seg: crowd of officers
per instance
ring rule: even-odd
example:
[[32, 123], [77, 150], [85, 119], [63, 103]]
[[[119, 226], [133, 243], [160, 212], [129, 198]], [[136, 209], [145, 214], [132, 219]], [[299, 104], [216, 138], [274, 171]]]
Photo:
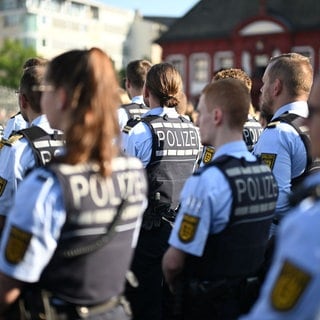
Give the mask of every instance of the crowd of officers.
[[320, 246], [318, 208], [320, 195], [318, 170], [320, 153], [320, 80], [314, 75], [309, 59], [297, 53], [281, 54], [271, 58], [262, 79], [259, 119], [250, 99], [251, 79], [243, 70], [232, 68], [218, 71], [202, 91], [197, 106], [197, 122], [186, 114], [186, 103], [181, 76], [174, 66], [165, 62], [153, 65], [148, 60], [136, 60], [129, 63], [126, 70], [125, 88], [131, 102], [121, 103], [118, 83], [111, 59], [97, 47], [89, 50], [70, 50], [48, 61], [38, 58], [29, 59], [23, 67], [18, 94], [20, 112], [8, 121], [0, 147], [0, 319], [181, 320], [233, 320], [320, 319], [319, 278]]

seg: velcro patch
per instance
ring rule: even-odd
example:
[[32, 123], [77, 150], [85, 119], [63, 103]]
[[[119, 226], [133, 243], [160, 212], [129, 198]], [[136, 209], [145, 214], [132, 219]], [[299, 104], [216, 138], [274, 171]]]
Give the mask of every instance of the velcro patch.
[[178, 235], [179, 235], [179, 238], [182, 242], [187, 243], [192, 241], [195, 235], [198, 225], [200, 219], [198, 218], [200, 217], [193, 216], [188, 214], [184, 214], [184, 215], [180, 228]]
[[0, 178], [0, 195], [1, 197], [3, 193], [7, 184], [7, 180], [1, 177]]
[[18, 264], [23, 258], [26, 252], [30, 242], [32, 235], [31, 233], [25, 231], [18, 228], [14, 226], [12, 226], [10, 232], [7, 242], [5, 252], [5, 257], [8, 262], [12, 264]]
[[205, 152], [203, 158], [203, 163], [206, 164], [211, 162], [213, 157], [215, 153], [215, 149], [212, 147], [207, 146], [205, 149]]
[[262, 153], [261, 155], [261, 159], [263, 160], [265, 164], [269, 166], [271, 170], [273, 169], [274, 165], [277, 155], [277, 154]]
[[293, 308], [299, 300], [300, 297], [306, 289], [311, 279], [311, 275], [304, 270], [288, 261], [285, 261], [271, 293], [271, 300], [273, 308], [279, 311], [287, 311]]

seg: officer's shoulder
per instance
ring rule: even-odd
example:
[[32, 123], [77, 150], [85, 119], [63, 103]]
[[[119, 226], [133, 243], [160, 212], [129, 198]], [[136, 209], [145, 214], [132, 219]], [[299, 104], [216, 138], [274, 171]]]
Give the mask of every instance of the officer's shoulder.
[[8, 146], [12, 146], [13, 145], [18, 141], [23, 138], [23, 135], [19, 133], [14, 133], [7, 139], [3, 139], [1, 140], [1, 144]]
[[271, 122], [267, 124], [267, 128], [274, 128], [278, 126], [281, 122], [282, 121], [277, 120], [279, 121], [271, 121]]
[[122, 131], [123, 132], [127, 134], [140, 122], [141, 122], [141, 118], [137, 118], [133, 119], [129, 119], [125, 126], [124, 127]]

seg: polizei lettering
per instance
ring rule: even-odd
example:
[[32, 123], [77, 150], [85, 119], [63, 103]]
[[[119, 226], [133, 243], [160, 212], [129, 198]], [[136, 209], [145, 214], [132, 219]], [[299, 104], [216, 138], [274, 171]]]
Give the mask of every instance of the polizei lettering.
[[195, 130], [173, 130], [167, 129], [169, 130], [157, 130], [156, 133], [158, 137], [158, 149], [161, 146], [163, 141], [166, 141], [167, 145], [171, 147], [197, 147], [198, 138], [197, 134]]
[[271, 175], [266, 176], [258, 177], [246, 176], [235, 179], [235, 183], [237, 191], [237, 199], [240, 204], [244, 199], [245, 194], [249, 197], [249, 200], [253, 202], [265, 200], [272, 199], [277, 196], [277, 186], [274, 179]]
[[145, 186], [144, 181], [143, 183], [141, 172], [137, 171], [132, 171], [130, 172], [118, 173], [113, 181], [112, 177], [104, 178], [97, 174], [91, 175], [87, 177], [83, 175], [71, 175], [69, 181], [73, 199], [74, 206], [79, 209], [81, 209], [82, 200], [87, 197], [90, 197], [94, 204], [98, 207], [102, 208], [109, 205], [116, 206], [120, 204], [123, 198], [125, 198], [131, 202], [138, 201], [142, 199]]

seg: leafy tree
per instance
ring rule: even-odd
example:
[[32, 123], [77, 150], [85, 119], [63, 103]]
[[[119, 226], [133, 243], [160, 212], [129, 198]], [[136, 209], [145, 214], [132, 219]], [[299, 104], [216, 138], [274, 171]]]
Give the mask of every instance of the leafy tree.
[[2, 47], [0, 49], [0, 85], [5, 86], [11, 88], [18, 88], [24, 62], [28, 59], [37, 55], [35, 50], [30, 47], [25, 47], [20, 41], [16, 40], [5, 40]]

